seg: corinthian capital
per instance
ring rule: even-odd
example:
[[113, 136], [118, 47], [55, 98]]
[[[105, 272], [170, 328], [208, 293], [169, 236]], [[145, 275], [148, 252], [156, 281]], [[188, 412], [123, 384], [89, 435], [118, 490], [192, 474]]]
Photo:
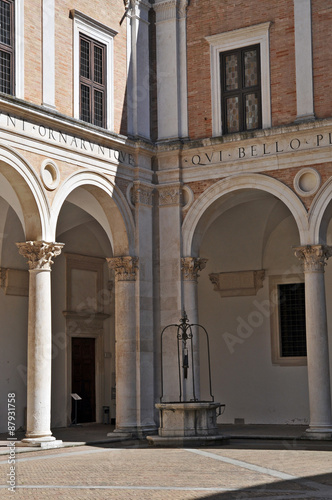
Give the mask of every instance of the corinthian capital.
[[114, 270], [115, 274], [116, 281], [136, 281], [136, 275], [138, 267], [138, 257], [123, 256], [121, 257], [107, 258], [108, 265], [110, 269]]
[[53, 263], [52, 259], [60, 255], [62, 249], [64, 245], [63, 243], [48, 242], [42, 241], [29, 241], [21, 243], [16, 243], [20, 254], [27, 258], [30, 270], [50, 270]]
[[208, 259], [200, 258], [189, 257], [185, 257], [181, 259], [181, 267], [183, 279], [187, 281], [192, 281], [196, 282], [199, 276], [198, 272], [205, 268], [207, 260]]
[[328, 258], [332, 255], [332, 247], [325, 245], [305, 245], [307, 246], [295, 247], [295, 254], [301, 261], [305, 272], [324, 272], [324, 267]]

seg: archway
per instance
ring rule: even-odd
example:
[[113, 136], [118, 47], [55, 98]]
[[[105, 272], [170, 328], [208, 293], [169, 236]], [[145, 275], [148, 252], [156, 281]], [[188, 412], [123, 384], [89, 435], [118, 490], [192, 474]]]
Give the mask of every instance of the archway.
[[[201, 273], [198, 284], [198, 302], [199, 322], [207, 328], [211, 336], [212, 368], [214, 390], [216, 399], [227, 405], [223, 421], [227, 423], [307, 423], [309, 417], [306, 361], [302, 351], [274, 352], [281, 341], [280, 323], [275, 323], [275, 316], [280, 313], [278, 299], [274, 299], [283, 285], [287, 289], [304, 287], [299, 260], [295, 257], [292, 247], [304, 242], [308, 233], [304, 208], [294, 193], [276, 180], [259, 175], [239, 175], [219, 182], [206, 191], [192, 206], [183, 225], [186, 253], [208, 259], [206, 267]], [[206, 368], [201, 366], [201, 389], [204, 394]], [[301, 337], [305, 343], [305, 328]]]

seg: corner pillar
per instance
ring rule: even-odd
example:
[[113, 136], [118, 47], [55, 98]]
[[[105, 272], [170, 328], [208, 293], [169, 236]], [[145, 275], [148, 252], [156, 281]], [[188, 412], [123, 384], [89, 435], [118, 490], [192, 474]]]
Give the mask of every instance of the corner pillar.
[[330, 438], [332, 434], [331, 396], [330, 387], [329, 358], [325, 289], [324, 269], [327, 260], [332, 254], [332, 247], [321, 245], [309, 245], [295, 248], [295, 255], [302, 261], [305, 277], [306, 328], [307, 340], [307, 352], [310, 412], [310, 424], [306, 432], [307, 436], [313, 439], [321, 439]]
[[52, 259], [60, 254], [63, 246], [61, 243], [49, 243], [42, 241], [29, 241], [24, 243], [17, 243], [20, 254], [27, 258], [29, 266], [29, 300], [28, 323], [28, 346], [27, 381], [27, 423], [26, 438], [21, 441], [29, 445], [41, 446], [48, 442], [56, 441], [50, 429], [51, 423], [51, 370], [52, 348], [51, 301], [51, 269]]
[[138, 266], [138, 258], [129, 256], [107, 258], [109, 268], [113, 270], [115, 274], [115, 329], [116, 345], [115, 349], [116, 379], [116, 425], [115, 432], [132, 433], [136, 433], [137, 429], [136, 398], [136, 322], [135, 299], [135, 285]]

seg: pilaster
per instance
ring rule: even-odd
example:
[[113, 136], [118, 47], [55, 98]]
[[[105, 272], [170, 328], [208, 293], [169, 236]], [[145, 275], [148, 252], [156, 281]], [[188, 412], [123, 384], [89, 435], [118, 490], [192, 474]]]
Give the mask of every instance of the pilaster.
[[[183, 307], [187, 314], [189, 323], [194, 324], [198, 324], [198, 300], [197, 289], [199, 273], [201, 271], [206, 267], [207, 259], [194, 257], [183, 257], [181, 260], [181, 267], [183, 283]], [[196, 398], [200, 399], [200, 370], [199, 347], [199, 332], [197, 327], [193, 327], [193, 348], [194, 360], [195, 394]], [[183, 383], [186, 400], [189, 400], [193, 398], [192, 391], [192, 371], [188, 370], [189, 377]]]
[[186, 13], [188, 2], [187, 0], [167, 0], [165, 1], [157, 1], [154, 5], [154, 9], [156, 13], [157, 70], [158, 90], [158, 136], [159, 140], [188, 137], [187, 83], [186, 38]]
[[116, 427], [115, 432], [136, 433], [137, 428], [136, 385], [136, 319], [135, 296], [135, 287], [138, 269], [138, 258], [130, 256], [120, 256], [112, 258], [107, 258], [109, 268], [114, 271], [115, 279], [115, 323], [116, 341], [115, 354], [116, 376]]
[[134, 0], [129, 3], [129, 7], [127, 17], [127, 50], [128, 58], [127, 62], [128, 66], [127, 95], [128, 131], [129, 134], [146, 138], [150, 138], [150, 81], [149, 58], [149, 29], [148, 14], [152, 4], [145, 0]]

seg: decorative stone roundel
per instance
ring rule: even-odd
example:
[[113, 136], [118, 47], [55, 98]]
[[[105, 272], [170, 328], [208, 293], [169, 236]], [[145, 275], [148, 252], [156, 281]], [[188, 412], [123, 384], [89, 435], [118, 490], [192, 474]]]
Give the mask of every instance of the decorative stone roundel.
[[56, 164], [51, 160], [47, 159], [42, 163], [41, 170], [41, 178], [44, 185], [46, 189], [51, 190], [53, 190], [57, 188], [60, 182], [60, 172]]
[[302, 168], [296, 175], [294, 179], [294, 188], [297, 193], [301, 196], [311, 196], [317, 192], [321, 184], [321, 180], [320, 175], [315, 169], [311, 168]]

